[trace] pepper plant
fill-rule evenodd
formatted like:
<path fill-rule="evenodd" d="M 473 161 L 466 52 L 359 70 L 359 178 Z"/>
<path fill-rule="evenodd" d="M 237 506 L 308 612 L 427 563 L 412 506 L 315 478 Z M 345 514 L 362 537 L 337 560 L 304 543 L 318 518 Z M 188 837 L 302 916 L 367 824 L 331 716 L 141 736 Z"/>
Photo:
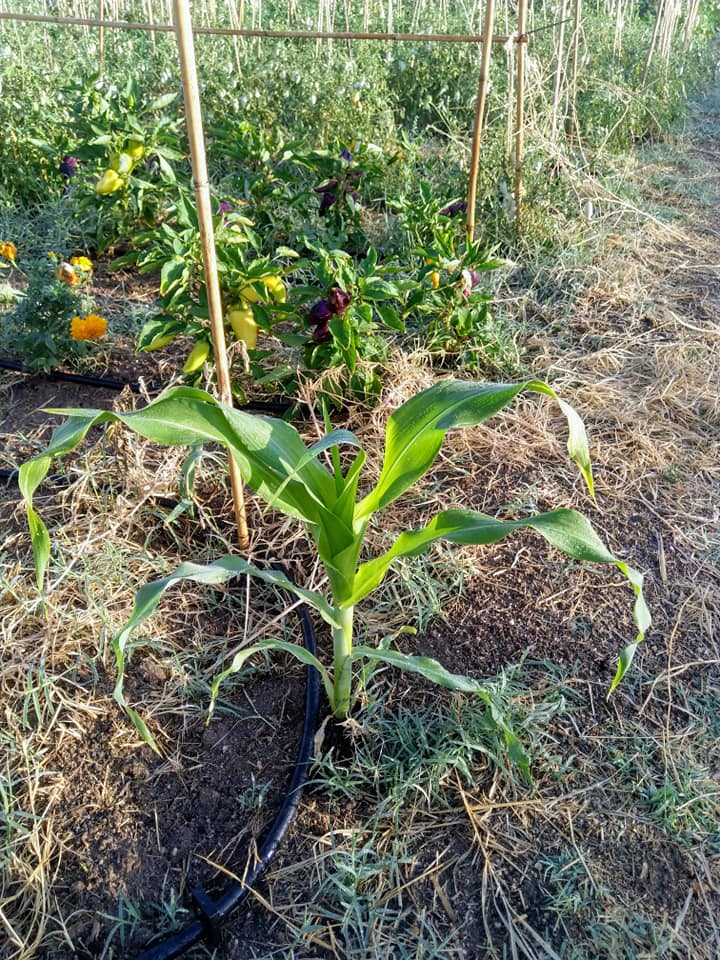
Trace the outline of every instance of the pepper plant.
<path fill-rule="evenodd" d="M 626 672 L 651 618 L 642 595 L 642 575 L 609 552 L 585 516 L 565 507 L 518 520 L 503 520 L 466 508 L 441 510 L 426 526 L 400 533 L 388 551 L 365 560 L 361 555 L 371 521 L 419 480 L 432 467 L 448 430 L 480 424 L 506 406 L 522 391 L 538 392 L 557 400 L 569 426 L 568 450 L 593 496 L 593 479 L 585 428 L 577 413 L 540 379 L 513 384 L 491 384 L 445 379 L 406 401 L 387 420 L 383 465 L 375 486 L 357 497 L 365 455 L 357 437 L 347 430 L 332 430 L 309 448 L 291 423 L 253 415 L 221 405 L 207 393 L 190 387 L 173 387 L 143 409 L 131 412 L 65 410 L 68 419 L 56 430 L 48 448 L 20 469 L 20 486 L 27 505 L 39 586 L 43 585 L 50 549 L 48 533 L 32 505 L 32 495 L 47 473 L 52 458 L 76 448 L 92 425 L 119 421 L 147 439 L 167 445 L 197 446 L 210 441 L 224 443 L 250 488 L 272 508 L 304 522 L 327 573 L 328 596 L 294 584 L 280 571 L 259 568 L 240 556 L 226 555 L 207 565 L 184 563 L 171 575 L 143 586 L 137 593 L 133 613 L 114 641 L 119 673 L 115 696 L 150 743 L 152 739 L 140 716 L 126 703 L 122 689 L 123 670 L 131 632 L 154 612 L 165 590 L 180 579 L 217 584 L 247 573 L 283 587 L 313 606 L 332 629 L 333 663 L 325 665 L 300 646 L 272 638 L 244 648 L 213 684 L 213 703 L 223 679 L 240 668 L 256 652 L 270 649 L 287 651 L 319 670 L 333 714 L 340 719 L 347 717 L 353 702 L 353 664 L 385 662 L 418 673 L 443 686 L 482 696 L 504 731 L 511 754 L 523 756 L 516 739 L 495 709 L 490 690 L 474 679 L 453 674 L 432 659 L 354 643 L 354 608 L 380 584 L 395 559 L 422 554 L 438 538 L 461 544 L 491 544 L 521 528 L 530 527 L 567 555 L 578 560 L 616 565 L 628 579 L 635 593 L 634 617 L 639 632 L 620 654 L 611 693 Z M 349 465 L 343 470 L 340 446 L 357 450 Z"/>

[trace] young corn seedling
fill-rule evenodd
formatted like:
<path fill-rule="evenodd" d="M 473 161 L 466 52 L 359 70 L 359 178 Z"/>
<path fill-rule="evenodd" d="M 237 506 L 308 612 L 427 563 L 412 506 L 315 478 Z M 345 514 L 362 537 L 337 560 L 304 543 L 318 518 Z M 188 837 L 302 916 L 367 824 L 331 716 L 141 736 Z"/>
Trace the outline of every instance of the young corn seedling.
<path fill-rule="evenodd" d="M 620 683 L 651 620 L 642 592 L 642 575 L 609 552 L 587 519 L 575 510 L 562 508 L 518 520 L 501 520 L 473 510 L 442 510 L 424 527 L 400 533 L 388 551 L 366 560 L 361 557 L 366 532 L 373 517 L 402 495 L 431 468 L 448 430 L 480 424 L 508 405 L 522 390 L 548 395 L 558 403 L 569 426 L 568 450 L 594 497 L 591 463 L 584 425 L 574 410 L 540 379 L 516 384 L 487 384 L 445 379 L 406 401 L 387 420 L 383 465 L 376 485 L 358 499 L 358 486 L 366 456 L 356 436 L 347 430 L 333 430 L 309 448 L 292 425 L 277 419 L 255 416 L 223 406 L 205 392 L 187 387 L 172 388 L 142 410 L 126 413 L 91 410 L 60 410 L 68 419 L 55 432 L 47 449 L 20 469 L 20 486 L 26 501 L 39 586 L 41 590 L 51 550 L 47 530 L 32 506 L 32 495 L 47 473 L 53 457 L 75 449 L 93 425 L 119 421 L 149 440 L 168 445 L 225 444 L 249 487 L 272 508 L 304 522 L 327 573 L 328 596 L 293 584 L 283 573 L 258 567 L 241 557 L 228 554 L 207 565 L 184 563 L 171 575 L 143 586 L 137 593 L 132 615 L 113 642 L 119 671 L 114 698 L 125 708 L 144 737 L 154 743 L 144 722 L 125 700 L 122 687 L 127 647 L 132 631 L 155 611 L 166 588 L 182 579 L 217 585 L 241 574 L 251 574 L 294 593 L 316 609 L 332 630 L 333 664 L 323 664 L 301 646 L 275 639 L 259 642 L 242 650 L 213 684 L 213 704 L 223 679 L 241 668 L 248 657 L 264 649 L 284 650 L 319 670 L 334 717 L 346 718 L 353 704 L 353 666 L 356 660 L 369 665 L 380 661 L 418 673 L 443 686 L 482 697 L 503 730 L 510 754 L 522 759 L 521 747 L 495 707 L 490 688 L 471 678 L 452 674 L 434 659 L 354 643 L 353 622 L 355 607 L 380 584 L 395 559 L 420 555 L 438 538 L 461 544 L 492 544 L 524 526 L 535 530 L 565 554 L 578 560 L 615 565 L 628 579 L 635 593 L 634 616 L 638 635 L 621 652 L 610 692 Z M 339 446 L 356 447 L 355 457 L 343 473 Z M 320 455 L 329 450 L 332 470 L 325 466 Z"/>

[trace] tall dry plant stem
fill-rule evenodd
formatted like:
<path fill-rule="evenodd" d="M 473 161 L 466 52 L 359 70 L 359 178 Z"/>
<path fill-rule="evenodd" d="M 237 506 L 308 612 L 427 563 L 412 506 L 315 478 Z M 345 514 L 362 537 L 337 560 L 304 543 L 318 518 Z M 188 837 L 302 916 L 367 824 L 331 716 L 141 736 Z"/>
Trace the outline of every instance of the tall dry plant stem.
<path fill-rule="evenodd" d="M 189 142 L 208 299 L 209 314 L 220 400 L 229 407 L 233 403 L 230 374 L 228 368 L 221 295 L 219 286 L 210 195 L 191 19 L 188 0 L 173 0 L 173 14 L 180 58 Z M 248 550 L 249 540 L 241 475 L 233 457 L 228 458 L 239 545 L 242 550 Z"/>
<path fill-rule="evenodd" d="M 232 39 L 236 68 L 240 76 L 242 72 L 242 62 L 240 54 L 241 46 L 245 43 L 244 39 L 233 35 Z M 227 4 L 230 26 L 237 29 L 242 27 L 242 20 L 239 19 L 237 9 L 233 0 L 227 0 Z"/>
<path fill-rule="evenodd" d="M 156 32 L 154 28 L 154 24 L 155 18 L 153 9 L 152 0 L 146 0 L 146 16 L 147 16 L 150 33 L 153 54 L 157 54 L 157 43 Z"/>
<path fill-rule="evenodd" d="M 645 87 L 650 69 L 653 60 L 665 8 L 666 0 L 659 0 L 650 43 L 643 70 L 641 81 L 641 88 Z"/>
<path fill-rule="evenodd" d="M 659 33 L 658 50 L 660 56 L 667 66 L 669 60 L 675 31 L 680 15 L 680 5 L 679 0 L 666 0 L 664 8 L 664 13 Z"/>
<path fill-rule="evenodd" d="M 578 129 L 576 103 L 577 99 L 580 42 L 582 22 L 582 0 L 575 0 L 573 23 L 573 32 L 571 44 L 571 58 L 572 68 L 569 95 L 569 103 L 570 125 L 572 133 L 576 134 Z"/>
<path fill-rule="evenodd" d="M 507 84 L 507 93 L 505 115 L 505 154 L 508 165 L 510 164 L 513 152 L 514 140 L 514 98 L 515 80 L 514 57 L 516 45 L 513 41 L 505 45 Z M 505 3 L 504 14 L 504 29 L 509 32 L 510 17 L 507 3 Z"/>
<path fill-rule="evenodd" d="M 691 45 L 692 37 L 699 10 L 700 0 L 691 0 L 686 16 L 685 21 L 683 35 L 683 51 L 686 53 Z"/>
<path fill-rule="evenodd" d="M 522 192 L 522 160 L 524 141 L 524 107 L 525 85 L 525 63 L 527 43 L 527 39 L 525 35 L 527 14 L 527 0 L 519 0 L 518 12 L 517 56 L 516 71 L 516 115 L 515 138 L 515 180 L 514 189 L 516 226 L 520 227 Z"/>
<path fill-rule="evenodd" d="M 98 60 L 100 77 L 104 72 L 104 45 L 105 41 L 104 26 L 101 24 L 98 28 Z M 105 5 L 104 0 L 98 0 L 98 20 L 103 21 L 105 17 Z"/>
<path fill-rule="evenodd" d="M 620 55 L 622 51 L 622 40 L 629 4 L 626 0 L 617 0 L 615 11 L 614 10 L 615 20 L 614 51 L 616 55 Z"/>

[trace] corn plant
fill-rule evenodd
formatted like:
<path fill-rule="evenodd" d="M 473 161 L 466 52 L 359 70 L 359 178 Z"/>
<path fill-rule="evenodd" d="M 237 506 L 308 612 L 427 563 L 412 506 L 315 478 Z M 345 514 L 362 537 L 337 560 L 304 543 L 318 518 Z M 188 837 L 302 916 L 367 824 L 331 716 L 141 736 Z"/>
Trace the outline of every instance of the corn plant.
<path fill-rule="evenodd" d="M 20 486 L 27 505 L 39 586 L 43 584 L 50 551 L 48 532 L 32 506 L 32 495 L 47 473 L 52 458 L 76 448 L 92 425 L 119 421 L 147 439 L 166 445 L 190 445 L 217 442 L 225 444 L 249 487 L 272 508 L 304 522 L 327 573 L 328 596 L 292 583 L 282 572 L 260 568 L 240 556 L 226 555 L 205 566 L 186 562 L 171 575 L 143 586 L 137 593 L 133 613 L 114 641 L 119 673 L 115 696 L 150 743 L 152 739 L 142 720 L 123 698 L 122 677 L 128 642 L 133 630 L 153 613 L 167 587 L 182 579 L 217 585 L 241 574 L 251 574 L 296 594 L 313 607 L 332 629 L 333 664 L 323 664 L 299 645 L 273 639 L 258 642 L 237 653 L 229 667 L 213 681 L 213 704 L 221 682 L 260 650 L 284 650 L 319 670 L 334 717 L 346 718 L 353 702 L 353 665 L 357 660 L 369 665 L 382 662 L 417 673 L 445 687 L 479 695 L 493 709 L 490 690 L 474 679 L 450 673 L 434 659 L 354 643 L 354 608 L 379 585 L 396 558 L 421 555 L 435 540 L 481 545 L 494 543 L 522 527 L 534 529 L 565 554 L 578 560 L 615 565 L 627 577 L 635 593 L 634 617 L 639 633 L 621 652 L 610 693 L 622 679 L 651 620 L 642 593 L 642 575 L 609 552 L 585 516 L 565 507 L 518 520 L 503 520 L 469 509 L 442 510 L 424 527 L 400 533 L 388 551 L 369 559 L 360 557 L 370 522 L 416 482 L 432 467 L 448 430 L 480 424 L 506 406 L 522 391 L 538 392 L 557 400 L 569 426 L 568 450 L 593 496 L 593 479 L 585 428 L 577 413 L 544 382 L 535 380 L 514 384 L 488 384 L 445 379 L 406 401 L 387 420 L 383 465 L 376 484 L 358 498 L 360 478 L 366 455 L 354 433 L 333 429 L 309 448 L 293 426 L 281 420 L 256 416 L 221 405 L 207 393 L 190 387 L 173 387 L 140 411 L 63 410 L 68 419 L 56 430 L 47 449 L 20 469 Z M 357 450 L 344 472 L 340 454 L 341 445 Z M 522 755 L 512 732 L 503 727 L 510 750 Z"/>

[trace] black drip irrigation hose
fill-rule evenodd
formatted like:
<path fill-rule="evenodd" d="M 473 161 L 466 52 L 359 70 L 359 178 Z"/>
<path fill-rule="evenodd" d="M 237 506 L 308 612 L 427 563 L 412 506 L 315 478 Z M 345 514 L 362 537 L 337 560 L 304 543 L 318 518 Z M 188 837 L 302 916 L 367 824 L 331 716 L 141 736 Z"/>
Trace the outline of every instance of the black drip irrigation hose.
<path fill-rule="evenodd" d="M 307 667 L 305 714 L 302 737 L 293 774 L 281 807 L 250 867 L 243 873 L 242 879 L 234 880 L 217 899 L 213 899 L 201 885 L 191 890 L 191 899 L 198 918 L 137 956 L 137 960 L 173 960 L 204 938 L 213 947 L 220 947 L 223 924 L 232 910 L 242 902 L 269 865 L 295 816 L 302 796 L 312 758 L 319 706 L 320 682 L 318 671 L 312 666 Z M 305 648 L 311 654 L 316 655 L 316 640 L 313 625 L 306 608 L 301 606 L 296 608 Z M 5 479 L 7 484 L 17 484 L 18 470 L 0 470 L 0 479 Z M 66 484 L 71 481 L 66 475 L 54 475 L 46 478 L 46 482 Z M 274 567 L 289 576 L 281 563 L 273 563 Z"/>
<path fill-rule="evenodd" d="M 136 960 L 170 960 L 179 956 L 202 939 L 207 939 L 211 947 L 217 947 L 221 944 L 222 926 L 232 910 L 242 902 L 270 863 L 297 812 L 311 761 L 319 706 L 319 676 L 315 667 L 308 667 L 307 676 L 305 718 L 302 738 L 293 775 L 282 805 L 252 864 L 244 874 L 242 880 L 236 880 L 216 899 L 212 899 L 201 885 L 191 891 L 192 902 L 198 918 L 138 956 Z M 312 623 L 305 607 L 297 609 L 305 647 L 310 653 L 315 654 L 316 644 Z"/>
<path fill-rule="evenodd" d="M 119 391 L 128 388 L 136 394 L 141 392 L 141 386 L 138 382 L 96 377 L 51 370 L 42 374 L 52 381 L 73 383 L 82 385 Z M 292 402 L 252 400 L 245 404 L 239 405 L 238 409 L 263 413 L 284 415 L 291 408 Z M 0 358 L 0 369 L 5 369 L 24 374 L 36 375 L 35 371 L 30 370 L 21 362 Z M 161 393 L 163 388 L 149 388 L 147 392 L 149 396 L 155 396 Z"/>
<path fill-rule="evenodd" d="M 127 387 L 134 393 L 140 392 L 140 385 L 136 382 L 131 382 L 108 378 L 102 378 L 51 370 L 42 372 L 44 376 L 53 381 L 75 383 L 90 386 L 115 390 L 119 391 Z M 5 369 L 24 374 L 37 375 L 37 372 L 29 369 L 21 362 L 0 358 L 0 369 Z"/>
<path fill-rule="evenodd" d="M 19 478 L 19 469 L 0 468 L 0 482 L 7 486 L 17 485 Z M 49 483 L 55 486 L 69 486 L 72 481 L 69 476 L 62 474 L 53 474 L 46 477 L 44 482 Z"/>

